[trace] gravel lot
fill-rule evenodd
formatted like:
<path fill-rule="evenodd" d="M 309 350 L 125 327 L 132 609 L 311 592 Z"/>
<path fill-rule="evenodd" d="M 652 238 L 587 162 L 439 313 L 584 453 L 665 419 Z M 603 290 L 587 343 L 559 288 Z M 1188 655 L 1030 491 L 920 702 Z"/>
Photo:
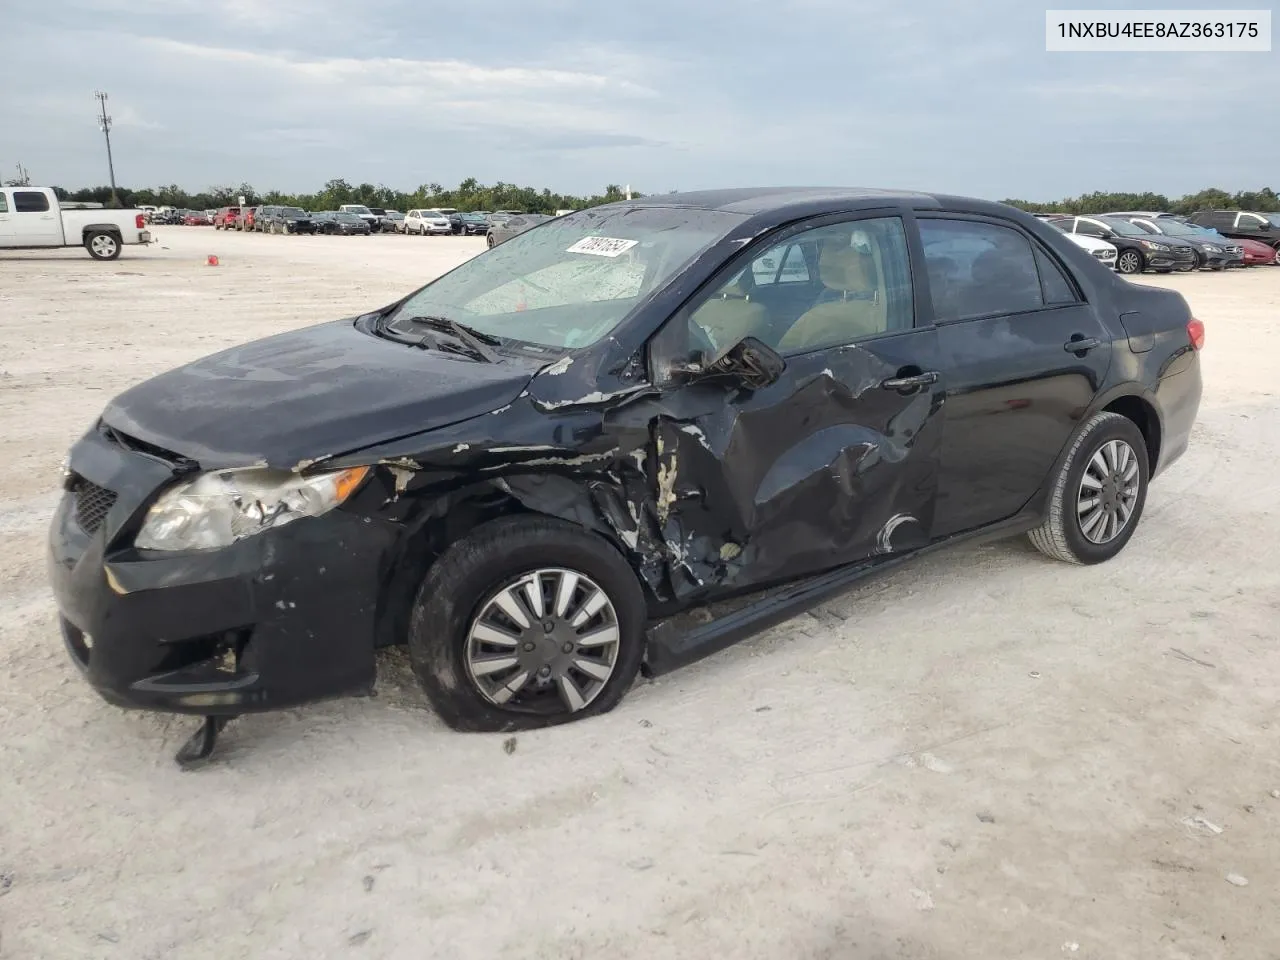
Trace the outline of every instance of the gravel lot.
<path fill-rule="evenodd" d="M 483 238 L 278 237 L 159 227 L 160 244 L 104 265 L 80 251 L 0 253 L 0 652 L 0 958 L 50 958 L 597 958 L 1124 958 L 1274 960 L 1280 937 L 1280 550 L 1280 268 L 1142 279 L 1182 290 L 1207 328 L 1204 401 L 1189 453 L 1153 486 L 1139 533 L 1115 562 L 1076 569 L 1042 558 L 1019 540 L 941 553 L 860 586 L 835 602 L 678 674 L 638 686 L 617 711 L 601 719 L 520 737 L 512 755 L 498 736 L 452 734 L 425 707 L 400 655 L 382 659 L 378 696 L 238 721 L 225 732 L 216 764 L 183 774 L 171 757 L 196 723 L 109 708 L 82 682 L 61 648 L 44 574 L 43 544 L 61 457 L 114 393 L 139 380 L 227 345 L 382 304 L 483 249 Z"/>

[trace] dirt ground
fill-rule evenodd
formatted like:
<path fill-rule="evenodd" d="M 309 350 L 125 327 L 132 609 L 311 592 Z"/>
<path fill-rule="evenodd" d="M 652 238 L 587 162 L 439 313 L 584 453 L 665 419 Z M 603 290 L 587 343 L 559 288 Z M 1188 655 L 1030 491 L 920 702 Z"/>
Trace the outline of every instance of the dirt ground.
<path fill-rule="evenodd" d="M 159 227 L 160 244 L 104 265 L 80 251 L 0 253 L 0 705 L 0 957 L 28 960 L 239 958 L 770 958 L 1275 960 L 1280 939 L 1280 540 L 1280 268 L 1142 279 L 1181 289 L 1207 327 L 1204 400 L 1189 453 L 1153 485 L 1139 532 L 1116 561 L 1079 569 L 1041 558 L 1022 539 L 938 554 L 857 587 L 838 600 L 687 670 L 637 687 L 612 715 L 521 737 L 509 755 L 501 737 L 450 733 L 425 707 L 401 656 L 381 660 L 378 696 L 236 721 L 210 767 L 182 773 L 171 758 L 196 723 L 107 707 L 82 681 L 60 645 L 42 552 L 62 455 L 116 391 L 160 371 L 236 342 L 381 305 L 481 249 L 482 239 L 274 237 Z"/>

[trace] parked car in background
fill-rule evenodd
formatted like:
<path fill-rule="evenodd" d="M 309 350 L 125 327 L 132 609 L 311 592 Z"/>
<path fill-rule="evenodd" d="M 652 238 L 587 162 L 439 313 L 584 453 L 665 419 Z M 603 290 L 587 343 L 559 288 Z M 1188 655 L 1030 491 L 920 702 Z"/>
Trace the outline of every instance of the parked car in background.
<path fill-rule="evenodd" d="M 1148 487 L 1187 451 L 1201 402 L 1204 326 L 1178 291 L 1121 280 L 1050 228 L 1005 205 L 949 196 L 830 189 L 710 191 L 606 205 L 545 223 L 431 281 L 391 307 L 283 332 L 173 368 L 114 397 L 71 448 L 47 539 L 48 569 L 65 654 L 92 687 L 117 706 L 206 716 L 191 759 L 207 758 L 224 718 L 374 690 L 378 649 L 401 643 L 436 713 L 457 730 L 510 732 L 599 716 L 619 704 L 640 673 L 665 674 L 841 594 L 854 583 L 954 543 L 1025 534 L 1040 553 L 1072 565 L 1103 564 L 1121 553 L 1143 521 L 1176 538 L 1176 506 L 1144 516 Z M 1136 561 L 1099 575 L 1064 566 L 1055 576 L 1078 598 L 1151 575 Z M 758 283 L 753 263 L 795 264 L 790 283 Z M 731 681 L 724 662 L 687 683 Z"/>
<path fill-rule="evenodd" d="M 1115 245 L 1099 238 L 1082 234 L 1070 233 L 1064 231 L 1064 235 L 1071 241 L 1089 253 L 1112 270 L 1116 269 L 1118 251 Z M 1052 225 L 1057 226 L 1056 221 L 1049 221 Z"/>
<path fill-rule="evenodd" d="M 345 204 L 340 206 L 337 212 L 354 215 L 363 220 L 372 232 L 378 229 L 379 218 L 366 205 L 360 204 Z"/>
<path fill-rule="evenodd" d="M 140 205 L 136 208 L 143 213 L 146 222 L 151 222 L 151 218 L 157 212 L 157 207 L 153 205 Z"/>
<path fill-rule="evenodd" d="M 153 237 L 146 228 L 146 217 L 140 210 L 62 209 L 53 188 L 43 187 L 0 187 L 0 248 L 11 249 L 72 247 L 83 246 L 95 260 L 114 260 L 119 256 L 124 245 L 147 244 Z"/>
<path fill-rule="evenodd" d="M 431 211 L 442 215 L 449 221 L 451 233 L 455 234 L 459 234 L 463 232 L 463 226 L 461 218 L 461 212 L 455 208 L 430 208 Z"/>
<path fill-rule="evenodd" d="M 487 216 L 491 225 L 498 224 L 504 222 L 512 217 L 523 215 L 521 211 L 503 210 L 498 210 Z"/>
<path fill-rule="evenodd" d="M 1255 266 L 1273 264 L 1277 264 L 1276 251 L 1262 241 L 1241 238 L 1237 238 L 1232 241 L 1241 247 L 1243 262 L 1240 266 Z"/>
<path fill-rule="evenodd" d="M 1214 271 L 1221 271 L 1232 265 L 1243 265 L 1244 260 L 1243 251 L 1239 244 L 1228 239 L 1216 240 L 1207 236 L 1198 228 L 1185 223 L 1173 217 L 1121 217 L 1154 235 L 1162 235 L 1188 243 L 1195 249 L 1197 268 L 1206 267 Z"/>
<path fill-rule="evenodd" d="M 239 231 L 252 231 L 254 228 L 256 215 L 260 207 L 244 207 L 236 220 L 235 225 L 235 229 Z"/>
<path fill-rule="evenodd" d="M 1280 266 L 1280 213 L 1268 213 L 1228 210 L 1199 211 L 1191 216 L 1190 221 L 1203 226 L 1212 227 L 1224 236 L 1234 239 L 1256 240 L 1265 244 L 1273 250 L 1273 262 Z"/>
<path fill-rule="evenodd" d="M 269 208 L 269 212 L 264 221 L 264 232 L 275 234 L 310 234 L 315 232 L 311 214 L 298 207 L 288 206 L 274 206 Z"/>
<path fill-rule="evenodd" d="M 522 214 L 508 217 L 500 221 L 491 222 L 486 234 L 486 241 L 488 248 L 492 248 L 540 224 L 557 218 L 541 214 Z"/>
<path fill-rule="evenodd" d="M 380 232 L 401 232 L 400 227 L 404 220 L 404 214 L 398 211 L 389 209 L 384 211 L 380 217 Z"/>
<path fill-rule="evenodd" d="M 369 212 L 375 217 L 374 222 L 370 224 L 372 232 L 376 233 L 383 231 L 383 223 L 386 213 L 386 208 L 368 207 Z"/>
<path fill-rule="evenodd" d="M 481 212 L 464 212 L 459 215 L 461 226 L 461 233 L 465 235 L 478 235 L 487 233 L 489 226 L 489 221 L 487 215 Z"/>
<path fill-rule="evenodd" d="M 236 219 L 240 213 L 240 207 L 236 206 L 227 206 L 219 209 L 214 218 L 214 223 L 215 229 L 234 229 L 236 225 Z"/>
<path fill-rule="evenodd" d="M 193 226 L 211 225 L 213 222 L 212 218 L 204 211 L 189 211 L 184 215 L 183 220 L 184 225 Z"/>
<path fill-rule="evenodd" d="M 314 232 L 332 235 L 368 235 L 372 233 L 372 229 L 366 219 L 354 213 L 345 212 L 340 210 L 317 213 L 312 216 Z"/>
<path fill-rule="evenodd" d="M 1050 223 L 1067 233 L 1076 233 L 1105 240 L 1118 248 L 1116 271 L 1123 274 L 1137 274 L 1149 269 L 1164 273 L 1173 271 L 1194 269 L 1197 258 L 1192 245 L 1172 238 L 1164 239 L 1152 238 L 1148 231 L 1124 219 L 1101 216 L 1064 217 Z"/>
<path fill-rule="evenodd" d="M 261 205 L 257 209 L 254 219 L 253 228 L 255 232 L 265 232 L 266 225 L 272 217 L 274 212 L 278 207 L 274 205 Z"/>
<path fill-rule="evenodd" d="M 416 209 L 408 211 L 405 217 L 404 226 L 404 232 L 421 236 L 432 235 L 447 235 L 452 233 L 452 227 L 447 217 L 437 211 L 431 210 Z"/>

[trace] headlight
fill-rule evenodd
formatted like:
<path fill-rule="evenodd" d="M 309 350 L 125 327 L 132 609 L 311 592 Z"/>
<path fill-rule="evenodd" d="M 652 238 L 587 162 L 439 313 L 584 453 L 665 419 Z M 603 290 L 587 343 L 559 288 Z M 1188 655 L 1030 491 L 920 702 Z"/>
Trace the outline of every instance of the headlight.
<path fill-rule="evenodd" d="M 1205 245 L 1204 249 L 1209 252 L 1218 253 L 1222 253 L 1222 249 L 1220 246 L 1209 244 L 1211 245 Z"/>
<path fill-rule="evenodd" d="M 1166 245 L 1161 243 L 1144 240 L 1140 241 L 1142 245 L 1150 249 L 1164 251 L 1171 249 Z"/>
<path fill-rule="evenodd" d="M 206 550 L 225 547 L 239 540 L 288 523 L 301 517 L 317 517 L 346 501 L 369 472 L 368 466 L 303 476 L 283 471 L 255 468 L 204 473 L 165 492 L 149 510 L 135 543 L 138 548 L 167 551 Z"/>

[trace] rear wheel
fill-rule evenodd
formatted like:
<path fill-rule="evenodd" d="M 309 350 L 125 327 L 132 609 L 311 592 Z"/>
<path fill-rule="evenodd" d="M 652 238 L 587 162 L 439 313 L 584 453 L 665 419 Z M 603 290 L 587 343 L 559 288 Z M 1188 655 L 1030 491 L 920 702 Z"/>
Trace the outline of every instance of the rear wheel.
<path fill-rule="evenodd" d="M 1125 546 L 1138 524 L 1144 507 L 1149 475 L 1147 448 L 1141 432 L 1131 420 L 1118 414 L 1107 412 L 1094 415 L 1079 430 L 1053 484 L 1041 525 L 1027 534 L 1033 545 L 1049 557 L 1079 564 L 1096 564 L 1112 558 Z"/>
<path fill-rule="evenodd" d="M 1275 265 L 1280 266 L 1280 245 L 1277 245 L 1273 262 Z"/>
<path fill-rule="evenodd" d="M 99 260 L 113 260 L 119 257 L 122 245 L 120 239 L 114 234 L 104 231 L 92 231 L 85 236 L 84 245 L 92 257 Z"/>
<path fill-rule="evenodd" d="M 644 650 L 645 602 L 637 579 L 619 552 L 599 536 L 567 522 L 542 517 L 520 516 L 492 520 L 449 548 L 430 569 L 415 600 L 407 641 L 415 672 L 435 710 L 450 726 L 460 730 L 493 731 L 544 727 L 607 712 L 622 699 L 639 669 Z"/>
<path fill-rule="evenodd" d="M 493 236 L 491 233 L 486 235 L 486 243 L 488 248 L 491 249 L 495 246 L 495 241 Z"/>

